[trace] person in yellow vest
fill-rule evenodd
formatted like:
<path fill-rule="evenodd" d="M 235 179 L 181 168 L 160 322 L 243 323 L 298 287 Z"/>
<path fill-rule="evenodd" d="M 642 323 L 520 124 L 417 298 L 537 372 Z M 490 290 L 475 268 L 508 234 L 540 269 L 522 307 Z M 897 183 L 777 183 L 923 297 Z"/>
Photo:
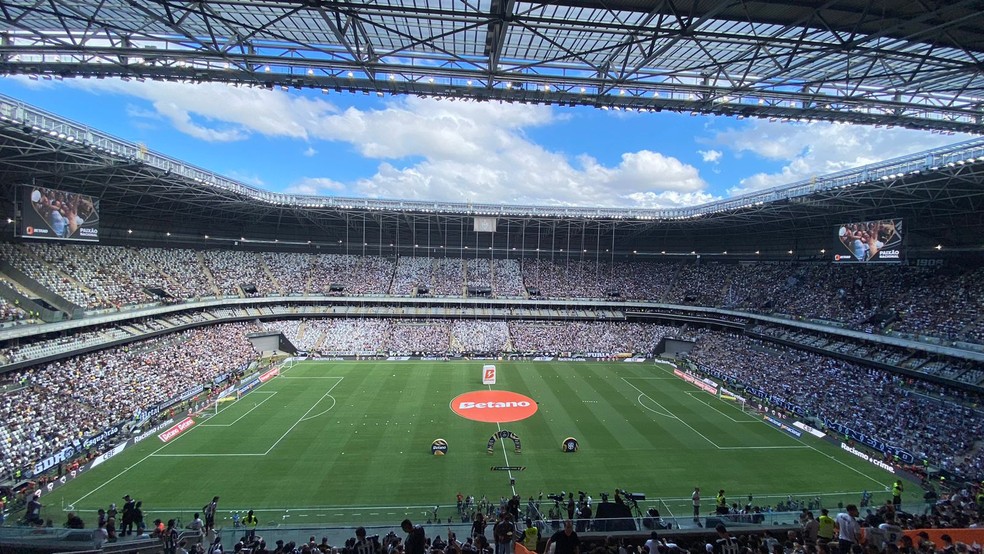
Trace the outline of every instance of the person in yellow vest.
<path fill-rule="evenodd" d="M 531 552 L 536 552 L 536 550 L 539 538 L 539 531 L 533 524 L 531 519 L 527 518 L 526 521 L 526 527 L 523 532 L 522 544 Z"/>
<path fill-rule="evenodd" d="M 834 539 L 835 524 L 834 519 L 829 516 L 829 512 L 826 508 L 822 508 L 820 517 L 817 519 L 818 523 L 817 536 L 819 542 L 829 543 Z"/>
<path fill-rule="evenodd" d="M 716 497 L 716 514 L 728 514 L 729 510 L 725 494 L 725 490 L 721 489 Z"/>
<path fill-rule="evenodd" d="M 243 520 L 244 527 L 246 528 L 246 536 L 251 542 L 255 540 L 255 536 L 256 528 L 258 524 L 258 519 L 255 514 L 253 510 L 249 510 L 247 514 Z"/>
<path fill-rule="evenodd" d="M 897 480 L 893 485 L 892 490 L 892 503 L 897 511 L 900 507 L 902 502 L 901 495 L 904 489 L 901 480 Z"/>

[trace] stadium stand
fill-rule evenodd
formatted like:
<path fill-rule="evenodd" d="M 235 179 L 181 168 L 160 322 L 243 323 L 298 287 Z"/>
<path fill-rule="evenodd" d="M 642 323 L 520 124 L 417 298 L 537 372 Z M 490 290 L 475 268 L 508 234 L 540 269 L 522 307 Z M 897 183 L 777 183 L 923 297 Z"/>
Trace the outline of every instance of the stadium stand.
<path fill-rule="evenodd" d="M 699 367 L 710 370 L 736 384 L 764 389 L 767 393 L 804 407 L 808 416 L 849 423 L 853 427 L 913 452 L 919 460 L 931 460 L 947 470 L 960 475 L 971 476 L 981 474 L 980 459 L 963 459 L 975 450 L 975 441 L 984 431 L 984 413 L 979 409 L 980 395 L 955 391 L 923 381 L 908 380 L 890 372 L 862 366 L 798 350 L 776 350 L 775 346 L 755 339 L 701 331 L 697 345 L 689 356 Z"/>
<path fill-rule="evenodd" d="M 17 469 L 26 470 L 34 463 L 79 438 L 97 433 L 110 425 L 130 420 L 139 412 L 171 398 L 193 385 L 208 381 L 220 374 L 242 366 L 253 357 L 253 351 L 244 335 L 257 329 L 253 324 L 240 323 L 214 326 L 132 343 L 127 348 L 106 350 L 67 359 L 18 372 L 8 379 L 21 387 L 0 396 L 0 412 L 5 423 L 0 428 L 0 474 L 9 475 Z"/>
<path fill-rule="evenodd" d="M 625 352 L 651 353 L 664 335 L 689 336 L 698 340 L 690 358 L 700 367 L 714 370 L 732 382 L 764 388 L 770 393 L 806 407 L 809 416 L 845 422 L 905 448 L 955 474 L 972 475 L 984 472 L 984 457 L 973 449 L 973 437 L 984 435 L 984 415 L 973 405 L 981 401 L 980 394 L 954 390 L 924 381 L 900 378 L 897 374 L 799 350 L 781 349 L 772 343 L 733 334 L 627 322 L 582 322 L 354 319 L 268 320 L 263 327 L 281 331 L 301 349 L 339 355 L 394 353 L 443 355 L 452 352 L 488 353 L 509 351 L 539 354 L 573 354 L 603 357 Z M 252 355 L 244 334 L 260 329 L 253 323 L 236 323 L 195 329 L 67 359 L 15 373 L 11 380 L 27 386 L 5 397 L 0 416 L 13 423 L 5 428 L 2 470 L 8 474 L 16 467 L 23 467 L 57 449 L 70 437 L 94 431 L 99 425 L 125 421 L 138 410 L 147 409 L 188 385 L 209 380 L 218 374 L 243 365 Z M 3 355 L 10 360 L 70 351 L 84 345 L 131 336 L 121 329 L 108 328 L 4 350 Z M 148 320 L 132 326 L 135 334 L 213 319 L 201 313 L 180 320 Z M 920 370 L 933 374 L 952 373 L 969 380 L 980 376 L 978 369 L 924 361 Z M 206 353 L 222 353 L 222 358 L 205 364 Z M 64 431 L 38 434 L 40 426 Z M 878 425 L 889 419 L 894 425 Z M 77 419 L 72 413 L 87 414 Z"/>
<path fill-rule="evenodd" d="M 942 267 L 895 266 L 834 266 L 828 263 L 614 262 L 574 260 L 467 260 L 402 256 L 395 261 L 377 256 L 144 248 L 52 244 L 30 245 L 1 243 L 0 252 L 14 266 L 56 294 L 91 311 L 135 308 L 160 300 L 145 290 L 155 287 L 178 299 L 244 295 L 242 285 L 256 286 L 255 296 L 341 295 L 348 296 L 373 295 L 413 296 L 418 286 L 425 286 L 433 297 L 464 297 L 469 286 L 489 289 L 494 298 L 520 298 L 527 289 L 537 289 L 541 298 L 572 299 L 618 299 L 726 308 L 751 313 L 814 320 L 858 330 L 914 338 L 924 337 L 981 344 L 984 339 L 984 318 L 977 309 L 984 298 L 984 268 L 953 265 Z M 8 305 L 3 320 L 25 319 Z"/>

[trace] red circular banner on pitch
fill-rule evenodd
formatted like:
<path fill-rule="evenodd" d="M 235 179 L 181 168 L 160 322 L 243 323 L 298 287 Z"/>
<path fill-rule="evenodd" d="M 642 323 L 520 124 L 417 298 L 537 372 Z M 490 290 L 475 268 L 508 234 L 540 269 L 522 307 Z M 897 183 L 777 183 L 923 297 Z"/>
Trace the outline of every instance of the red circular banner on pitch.
<path fill-rule="evenodd" d="M 528 418 L 536 412 L 538 407 L 535 401 L 523 395 L 508 391 L 487 390 L 463 393 L 451 401 L 451 409 L 459 415 L 465 418 L 477 421 L 495 423 L 513 422 Z"/>

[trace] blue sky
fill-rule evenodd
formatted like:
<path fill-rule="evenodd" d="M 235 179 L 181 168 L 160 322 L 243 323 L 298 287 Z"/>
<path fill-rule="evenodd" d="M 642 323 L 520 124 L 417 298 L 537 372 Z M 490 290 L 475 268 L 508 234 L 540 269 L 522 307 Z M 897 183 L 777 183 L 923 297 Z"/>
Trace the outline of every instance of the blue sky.
<path fill-rule="evenodd" d="M 969 136 L 819 123 L 789 123 L 672 113 L 644 114 L 593 109 L 470 102 L 313 91 L 251 89 L 211 83 L 202 85 L 89 79 L 53 81 L 0 77 L 1 93 L 189 163 L 263 189 L 321 195 L 433 200 L 631 207 L 682 207 L 782 184 L 969 139 Z"/>

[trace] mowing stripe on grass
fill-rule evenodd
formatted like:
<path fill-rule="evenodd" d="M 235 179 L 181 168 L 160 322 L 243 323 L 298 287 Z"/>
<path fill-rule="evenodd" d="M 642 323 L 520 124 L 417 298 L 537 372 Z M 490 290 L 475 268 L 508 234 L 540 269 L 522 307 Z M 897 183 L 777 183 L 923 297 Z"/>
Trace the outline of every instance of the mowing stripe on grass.
<path fill-rule="evenodd" d="M 336 406 L 336 400 L 330 394 L 332 390 L 340 384 L 344 377 L 331 377 L 337 381 L 330 389 L 315 402 L 311 406 L 276 442 L 263 453 L 193 453 L 171 454 L 160 454 L 154 453 L 150 456 L 161 457 L 173 457 L 177 458 L 190 457 L 247 457 L 266 456 L 300 423 L 321 415 L 326 413 Z M 332 406 L 320 413 L 309 418 L 308 415 L 326 397 L 332 397 Z M 233 424 L 242 419 L 245 415 L 259 407 L 259 403 L 245 414 L 233 422 Z M 208 425 L 214 427 L 230 427 L 232 424 L 224 425 L 217 425 Z M 273 391 L 267 399 L 272 398 L 277 392 Z"/>
<path fill-rule="evenodd" d="M 256 404 L 253 408 L 249 410 L 231 423 L 223 424 L 200 424 L 199 427 L 230 427 L 248 415 L 254 410 L 278 393 L 275 391 L 254 391 L 254 394 L 260 394 L 260 393 L 268 395 L 265 399 Z"/>
<path fill-rule="evenodd" d="M 508 456 L 505 444 L 505 440 L 500 440 L 499 443 L 502 448 L 506 466 L 510 466 Z M 513 478 L 512 470 L 509 468 L 508 473 L 510 480 L 510 486 L 514 497 L 516 495 L 516 491 Z M 497 436 L 502 430 L 501 425 L 497 420 L 496 424 L 497 428 Z M 492 385 L 488 385 L 488 389 L 492 392 Z"/>
<path fill-rule="evenodd" d="M 667 417 L 670 417 L 688 428 L 694 433 L 704 439 L 718 450 L 777 450 L 800 449 L 811 448 L 805 444 L 797 445 L 763 446 L 721 446 L 716 443 L 679 417 L 656 401 L 623 377 L 622 380 L 627 384 L 640 393 L 640 398 L 645 397 L 651 401 L 669 414 Z M 668 415 L 666 414 L 657 414 L 660 415 Z"/>

